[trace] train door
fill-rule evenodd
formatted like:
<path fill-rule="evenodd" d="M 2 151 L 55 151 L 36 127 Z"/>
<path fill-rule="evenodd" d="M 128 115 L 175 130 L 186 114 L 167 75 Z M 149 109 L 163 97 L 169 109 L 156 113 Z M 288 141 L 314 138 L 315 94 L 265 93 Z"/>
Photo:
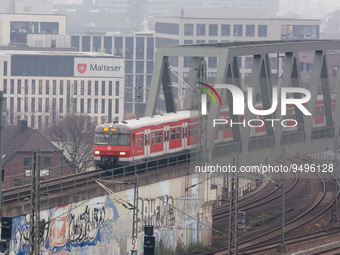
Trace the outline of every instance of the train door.
<path fill-rule="evenodd" d="M 167 153 L 168 153 L 169 149 L 169 126 L 164 126 L 164 131 L 163 131 L 164 133 L 163 138 L 164 136 L 163 145 L 163 150 L 164 154 Z"/>
<path fill-rule="evenodd" d="M 182 123 L 182 148 L 185 149 L 187 148 L 187 128 L 188 124 L 186 123 Z"/>
<path fill-rule="evenodd" d="M 146 129 L 144 135 L 144 154 L 145 158 L 149 157 L 150 155 L 150 129 Z"/>

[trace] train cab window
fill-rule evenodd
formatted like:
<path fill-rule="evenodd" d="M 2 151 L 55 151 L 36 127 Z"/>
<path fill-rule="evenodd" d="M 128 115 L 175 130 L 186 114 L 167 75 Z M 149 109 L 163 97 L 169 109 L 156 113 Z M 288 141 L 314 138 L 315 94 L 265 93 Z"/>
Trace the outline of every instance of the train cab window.
<path fill-rule="evenodd" d="M 118 146 L 129 146 L 130 144 L 131 139 L 131 135 L 129 134 L 123 134 L 119 133 L 117 134 L 112 134 L 111 137 L 111 145 Z"/>
<path fill-rule="evenodd" d="M 152 144 L 156 144 L 157 142 L 157 132 L 153 132 L 152 135 Z"/>
<path fill-rule="evenodd" d="M 180 139 L 180 138 L 181 134 L 180 136 L 181 130 L 180 128 L 176 128 L 176 139 Z"/>
<path fill-rule="evenodd" d="M 175 137 L 175 131 L 176 133 L 175 129 L 171 129 L 171 141 L 175 140 L 176 135 Z"/>
<path fill-rule="evenodd" d="M 230 123 L 229 125 L 230 119 L 227 119 L 227 123 L 225 125 L 225 130 L 229 130 L 230 128 Z"/>
<path fill-rule="evenodd" d="M 192 137 L 193 135 L 193 126 L 189 126 L 189 137 Z"/>
<path fill-rule="evenodd" d="M 316 107 L 316 115 L 314 116 L 318 117 L 322 117 L 323 115 L 323 107 Z"/>
<path fill-rule="evenodd" d="M 143 135 L 138 135 L 138 147 L 143 147 Z"/>
<path fill-rule="evenodd" d="M 109 143 L 109 134 L 105 134 L 97 133 L 95 135 L 95 144 L 98 145 L 108 145 Z"/>
<path fill-rule="evenodd" d="M 159 131 L 157 137 L 157 141 L 158 143 L 162 143 L 162 131 Z"/>

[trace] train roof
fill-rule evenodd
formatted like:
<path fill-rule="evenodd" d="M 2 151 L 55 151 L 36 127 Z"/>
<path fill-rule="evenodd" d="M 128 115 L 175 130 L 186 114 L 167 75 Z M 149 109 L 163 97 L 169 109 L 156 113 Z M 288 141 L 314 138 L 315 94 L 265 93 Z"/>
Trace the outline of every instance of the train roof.
<path fill-rule="evenodd" d="M 96 131 L 102 131 L 102 128 L 108 127 L 112 128 L 129 129 L 136 129 L 141 128 L 147 126 L 154 126 L 162 124 L 166 122 L 177 122 L 186 119 L 192 118 L 196 118 L 198 117 L 198 113 L 197 109 L 196 111 L 182 110 L 184 111 L 179 111 L 175 113 L 167 113 L 159 115 L 155 115 L 146 117 L 140 117 L 142 118 L 121 121 L 117 123 L 110 123 L 99 125 L 96 127 Z"/>

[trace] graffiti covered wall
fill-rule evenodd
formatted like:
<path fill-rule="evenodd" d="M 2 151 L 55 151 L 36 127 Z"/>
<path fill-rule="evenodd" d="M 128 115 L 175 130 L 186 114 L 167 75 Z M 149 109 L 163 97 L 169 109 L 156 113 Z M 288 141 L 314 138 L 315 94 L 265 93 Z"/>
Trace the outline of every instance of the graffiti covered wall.
<path fill-rule="evenodd" d="M 83 255 L 87 254 L 96 255 L 110 254 L 115 255 L 125 255 L 130 254 L 130 238 L 132 234 L 132 211 L 127 209 L 117 202 L 109 194 L 88 200 L 81 201 L 41 211 L 40 216 L 45 225 L 40 230 L 40 254 L 45 255 L 55 254 L 64 255 Z M 210 214 L 199 215 L 197 189 L 193 189 L 190 194 L 181 194 L 181 186 L 184 182 L 183 178 L 169 180 L 139 188 L 138 211 L 138 254 L 143 254 L 143 238 L 145 225 L 153 225 L 157 243 L 161 239 L 166 246 L 175 247 L 179 241 L 187 245 L 198 240 L 207 244 L 211 244 L 212 236 L 210 229 L 197 223 L 197 218 L 207 226 L 211 226 L 212 222 Z M 29 236 L 29 215 L 13 218 L 11 247 L 10 254 L 15 255 L 28 254 Z M 133 189 L 116 193 L 133 204 Z"/>

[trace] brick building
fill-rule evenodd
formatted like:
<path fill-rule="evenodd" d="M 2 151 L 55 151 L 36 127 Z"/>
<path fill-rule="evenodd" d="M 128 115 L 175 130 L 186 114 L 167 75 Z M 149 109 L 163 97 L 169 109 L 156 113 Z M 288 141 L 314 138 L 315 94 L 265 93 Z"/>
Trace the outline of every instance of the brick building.
<path fill-rule="evenodd" d="M 41 180 L 45 180 L 49 178 L 53 178 L 58 176 L 58 166 L 59 150 L 38 131 L 38 130 L 27 127 L 27 120 L 19 120 L 17 125 L 10 125 L 4 128 L 3 133 L 3 156 L 2 167 L 5 172 L 4 188 L 10 188 L 8 187 L 18 186 L 29 183 L 30 178 L 31 160 L 31 150 L 36 147 L 40 147 L 40 158 Z M 63 174 L 70 174 L 72 170 L 70 164 L 66 158 L 63 158 Z"/>

